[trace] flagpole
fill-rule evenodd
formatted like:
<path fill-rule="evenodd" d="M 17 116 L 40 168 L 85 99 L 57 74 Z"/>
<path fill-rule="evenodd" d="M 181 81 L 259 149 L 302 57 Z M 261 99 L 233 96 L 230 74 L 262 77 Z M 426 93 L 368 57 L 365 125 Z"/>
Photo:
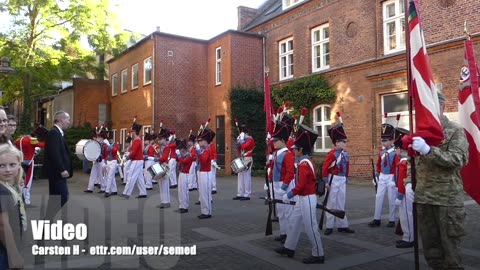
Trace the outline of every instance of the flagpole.
<path fill-rule="evenodd" d="M 414 134 L 413 115 L 413 102 L 414 98 L 411 84 L 412 80 L 411 67 L 410 37 L 409 24 L 409 9 L 410 3 L 414 1 L 412 0 L 408 1 L 404 1 L 405 5 L 404 12 L 405 17 L 404 21 L 405 25 L 406 55 L 407 65 L 407 85 L 409 100 L 408 104 L 409 114 L 409 124 L 410 134 Z M 419 255 L 418 236 L 417 215 L 416 204 L 417 203 L 413 202 L 412 209 L 413 222 L 414 244 L 414 260 L 415 270 L 419 270 Z M 416 185 L 416 178 L 415 157 L 413 154 L 410 158 L 411 172 L 411 178 L 412 190 L 415 191 Z"/>

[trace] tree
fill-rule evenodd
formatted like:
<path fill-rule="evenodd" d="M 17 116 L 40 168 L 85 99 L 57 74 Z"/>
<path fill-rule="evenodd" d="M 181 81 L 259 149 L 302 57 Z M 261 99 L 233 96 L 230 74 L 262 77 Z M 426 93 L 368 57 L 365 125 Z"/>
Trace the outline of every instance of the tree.
<path fill-rule="evenodd" d="M 21 130 L 29 131 L 31 127 L 31 121 L 32 103 L 34 99 L 54 94 L 59 89 L 54 87 L 55 82 L 70 80 L 73 76 L 86 77 L 88 73 L 95 74 L 95 77 L 103 79 L 105 75 L 104 65 L 98 65 L 97 56 L 101 56 L 114 51 L 122 51 L 125 47 L 126 34 L 119 34 L 114 37 L 113 33 L 116 29 L 116 19 L 108 10 L 108 0 L 71 0 L 67 1 L 51 0 L 8 0 L 0 5 L 0 11 L 11 18 L 11 28 L 0 34 L 0 55 L 8 55 L 18 75 L 0 82 L 0 88 L 4 88 L 5 96 L 1 98 L 3 103 L 9 103 L 18 100 L 23 102 L 23 110 L 20 125 Z M 86 39 L 92 48 L 85 48 L 81 42 Z"/>

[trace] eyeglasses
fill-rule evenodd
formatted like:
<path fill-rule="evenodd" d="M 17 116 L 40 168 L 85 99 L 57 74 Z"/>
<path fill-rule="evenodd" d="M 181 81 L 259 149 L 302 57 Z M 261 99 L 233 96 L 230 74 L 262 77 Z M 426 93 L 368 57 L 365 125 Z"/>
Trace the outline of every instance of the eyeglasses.
<path fill-rule="evenodd" d="M 8 119 L 0 119 L 0 123 L 8 123 Z"/>

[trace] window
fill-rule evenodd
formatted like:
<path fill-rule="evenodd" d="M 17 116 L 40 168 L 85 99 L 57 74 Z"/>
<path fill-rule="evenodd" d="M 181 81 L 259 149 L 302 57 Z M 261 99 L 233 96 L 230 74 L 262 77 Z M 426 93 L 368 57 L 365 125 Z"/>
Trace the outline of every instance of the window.
<path fill-rule="evenodd" d="M 283 80 L 288 79 L 293 77 L 293 73 L 294 69 L 293 64 L 293 38 L 287 38 L 289 39 L 282 40 L 279 44 L 279 56 L 280 80 Z"/>
<path fill-rule="evenodd" d="M 132 66 L 132 80 L 131 84 L 132 90 L 138 88 L 138 63 Z"/>
<path fill-rule="evenodd" d="M 116 73 L 112 75 L 111 83 L 112 87 L 112 96 L 116 96 L 118 93 L 119 83 L 118 78 L 118 74 Z"/>
<path fill-rule="evenodd" d="M 144 135 L 150 133 L 151 127 L 150 125 L 146 125 L 148 126 L 143 126 L 142 131 L 143 129 L 143 136 L 146 136 Z"/>
<path fill-rule="evenodd" d="M 127 135 L 127 131 L 126 128 L 122 128 L 121 130 L 120 128 L 120 140 L 122 152 L 124 152 L 126 150 L 125 147 L 125 140 Z"/>
<path fill-rule="evenodd" d="M 384 114 L 387 113 L 386 123 L 393 125 L 395 127 L 399 127 L 404 128 L 408 130 L 409 128 L 409 121 L 408 98 L 408 92 L 400 92 L 402 93 L 388 94 L 382 96 L 382 123 L 384 123 Z M 396 116 L 400 113 L 400 118 L 397 124 Z"/>
<path fill-rule="evenodd" d="M 127 92 L 127 86 L 128 78 L 128 74 L 127 69 L 123 69 L 125 70 L 122 70 L 121 75 L 121 93 L 123 93 Z"/>
<path fill-rule="evenodd" d="M 151 83 L 152 77 L 152 70 L 153 68 L 151 58 L 148 58 L 144 60 L 144 85 Z"/>
<path fill-rule="evenodd" d="M 288 8 L 298 4 L 302 2 L 304 0 L 283 0 L 282 5 L 283 3 L 283 10 L 287 9 Z"/>
<path fill-rule="evenodd" d="M 215 59 L 216 57 L 216 68 L 215 79 L 216 85 L 220 85 L 221 83 L 221 67 L 222 69 L 221 60 L 221 47 L 217 47 L 219 48 L 216 48 Z"/>
<path fill-rule="evenodd" d="M 320 105 L 315 107 L 313 111 L 313 128 L 317 131 L 319 135 L 315 144 L 314 149 L 315 152 L 326 152 L 330 150 L 333 146 L 332 142 L 328 134 L 328 130 L 331 126 L 330 113 L 331 115 L 331 109 L 329 105 Z"/>
<path fill-rule="evenodd" d="M 383 3 L 383 17 L 384 39 L 384 48 L 385 54 L 387 54 L 405 50 L 405 34 L 404 11 L 405 13 L 404 2 L 406 0 L 390 0 Z"/>
<path fill-rule="evenodd" d="M 111 137 L 114 143 L 117 142 L 116 137 L 116 133 L 117 133 L 116 129 L 112 129 L 112 137 Z"/>
<path fill-rule="evenodd" d="M 329 47 L 329 26 L 330 25 L 326 24 L 315 28 L 311 30 L 312 54 L 312 71 L 315 72 L 324 69 L 329 68 L 329 60 L 330 60 L 329 56 L 330 52 Z"/>

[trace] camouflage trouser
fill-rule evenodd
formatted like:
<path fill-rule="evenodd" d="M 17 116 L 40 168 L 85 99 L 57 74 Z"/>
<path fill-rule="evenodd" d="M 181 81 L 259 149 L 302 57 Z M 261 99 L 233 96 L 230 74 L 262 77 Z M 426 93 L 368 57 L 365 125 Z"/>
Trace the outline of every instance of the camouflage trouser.
<path fill-rule="evenodd" d="M 417 204 L 417 213 L 420 235 L 423 245 L 424 254 L 429 266 L 436 270 L 439 269 L 464 269 L 461 264 L 460 245 L 461 237 L 465 235 L 464 227 L 463 223 L 466 215 L 464 207 L 453 207 L 433 205 L 423 204 Z"/>

